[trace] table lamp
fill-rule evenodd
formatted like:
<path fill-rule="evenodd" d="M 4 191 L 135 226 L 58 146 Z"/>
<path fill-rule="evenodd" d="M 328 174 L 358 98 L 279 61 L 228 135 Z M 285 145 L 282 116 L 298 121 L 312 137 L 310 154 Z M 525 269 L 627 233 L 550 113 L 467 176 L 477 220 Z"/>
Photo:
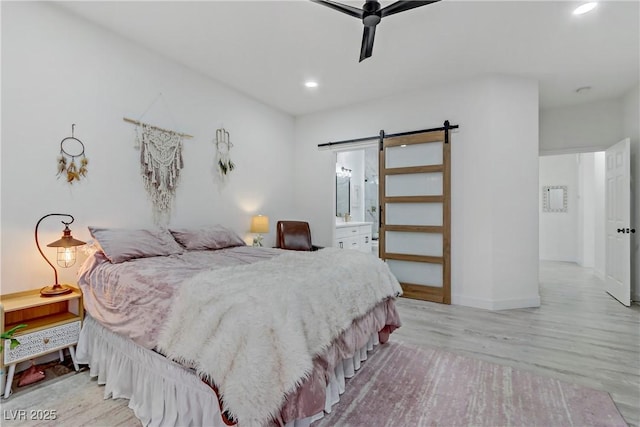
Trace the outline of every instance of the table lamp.
<path fill-rule="evenodd" d="M 262 233 L 269 233 L 269 217 L 261 215 L 257 215 L 252 217 L 251 225 L 250 230 L 251 233 L 257 233 L 253 240 L 253 246 L 262 246 L 262 242 L 263 238 Z"/>
<path fill-rule="evenodd" d="M 72 237 L 71 232 L 68 226 L 74 221 L 73 215 L 65 214 L 50 213 L 40 218 L 35 227 L 35 239 L 38 250 L 42 256 L 54 271 L 54 275 L 55 281 L 53 285 L 47 286 L 41 289 L 40 294 L 46 297 L 66 294 L 72 292 L 72 288 L 67 285 L 62 285 L 58 283 L 58 275 L 57 270 L 53 264 L 49 261 L 40 247 L 38 239 L 38 228 L 41 222 L 46 218 L 52 216 L 59 216 L 71 218 L 70 222 L 61 221 L 65 226 L 62 237 L 58 240 L 47 245 L 47 247 L 57 247 L 57 264 L 61 267 L 66 268 L 72 266 L 76 260 L 76 247 L 86 243 Z"/>

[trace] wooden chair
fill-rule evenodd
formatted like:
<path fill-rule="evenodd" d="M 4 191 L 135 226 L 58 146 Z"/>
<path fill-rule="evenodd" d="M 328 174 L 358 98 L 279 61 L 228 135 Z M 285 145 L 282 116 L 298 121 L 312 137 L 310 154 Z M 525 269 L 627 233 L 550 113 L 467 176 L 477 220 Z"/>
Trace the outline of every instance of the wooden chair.
<path fill-rule="evenodd" d="M 302 251 L 314 251 L 323 248 L 312 244 L 309 223 L 302 221 L 292 221 L 287 220 L 283 221 L 278 221 L 276 228 L 276 247 L 282 249 Z"/>

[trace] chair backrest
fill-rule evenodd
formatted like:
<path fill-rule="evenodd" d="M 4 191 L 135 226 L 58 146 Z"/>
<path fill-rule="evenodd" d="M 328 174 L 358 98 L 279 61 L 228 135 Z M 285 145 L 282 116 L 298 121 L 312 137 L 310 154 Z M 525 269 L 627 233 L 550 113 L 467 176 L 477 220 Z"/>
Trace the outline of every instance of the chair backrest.
<path fill-rule="evenodd" d="M 311 251 L 313 247 L 311 240 L 310 228 L 308 222 L 300 221 L 277 221 L 276 234 L 277 246 L 283 249 L 303 251 Z"/>

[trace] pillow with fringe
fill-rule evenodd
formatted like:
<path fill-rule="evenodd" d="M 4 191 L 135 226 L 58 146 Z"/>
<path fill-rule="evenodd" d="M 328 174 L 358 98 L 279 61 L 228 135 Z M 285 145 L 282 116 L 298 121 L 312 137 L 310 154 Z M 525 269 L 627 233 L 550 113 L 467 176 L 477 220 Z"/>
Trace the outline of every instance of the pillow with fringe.
<path fill-rule="evenodd" d="M 213 226 L 207 226 L 196 228 L 170 228 L 171 233 L 177 242 L 181 244 L 186 250 L 213 250 L 246 245 L 242 238 L 235 232 L 221 225 L 215 225 Z"/>
<path fill-rule="evenodd" d="M 93 238 L 97 241 L 105 255 L 112 263 L 119 263 L 133 259 L 160 256 L 165 256 L 175 254 L 180 254 L 184 252 L 184 248 L 177 243 L 170 232 L 166 229 L 138 229 L 108 228 L 89 226 L 89 230 Z"/>

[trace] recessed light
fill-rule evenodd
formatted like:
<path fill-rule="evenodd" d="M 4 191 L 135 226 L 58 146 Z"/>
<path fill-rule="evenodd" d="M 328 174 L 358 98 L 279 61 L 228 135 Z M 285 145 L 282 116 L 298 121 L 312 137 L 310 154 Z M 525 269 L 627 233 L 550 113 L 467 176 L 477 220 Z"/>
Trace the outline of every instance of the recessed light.
<path fill-rule="evenodd" d="M 304 83 L 305 87 L 310 88 L 314 88 L 318 87 L 318 83 L 315 81 L 307 81 Z"/>
<path fill-rule="evenodd" d="M 582 5 L 576 8 L 573 12 L 574 15 L 581 15 L 593 10 L 597 5 L 597 2 L 591 2 L 583 4 Z"/>

